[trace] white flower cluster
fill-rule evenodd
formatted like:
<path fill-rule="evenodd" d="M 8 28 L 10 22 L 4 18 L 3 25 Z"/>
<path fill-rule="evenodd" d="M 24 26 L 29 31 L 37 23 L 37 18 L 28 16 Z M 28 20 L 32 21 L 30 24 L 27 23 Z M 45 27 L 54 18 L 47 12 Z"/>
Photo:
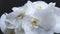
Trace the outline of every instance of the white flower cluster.
<path fill-rule="evenodd" d="M 55 8 L 55 3 L 52 3 L 52 2 L 48 4 L 46 2 L 42 1 L 38 1 L 34 2 L 28 1 L 24 6 L 18 7 L 13 7 L 12 10 L 14 11 L 8 14 L 6 13 L 1 16 L 0 21 L 0 27 L 3 33 L 6 34 L 54 34 L 52 33 L 56 32 L 60 33 L 59 26 L 56 24 L 60 24 L 60 23 L 56 23 L 56 20 L 59 21 L 56 19 L 58 14 L 59 17 L 60 13 L 60 8 L 56 7 Z M 57 29 L 58 29 L 58 30 L 57 31 Z"/>

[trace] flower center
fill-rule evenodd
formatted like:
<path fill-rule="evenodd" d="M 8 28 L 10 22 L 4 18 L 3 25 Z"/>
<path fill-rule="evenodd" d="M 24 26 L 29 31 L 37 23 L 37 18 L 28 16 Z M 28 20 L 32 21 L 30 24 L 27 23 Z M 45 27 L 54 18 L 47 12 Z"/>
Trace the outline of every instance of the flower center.
<path fill-rule="evenodd" d="M 40 20 L 36 18 L 33 18 L 31 23 L 33 28 L 35 26 L 36 26 L 38 21 Z"/>
<path fill-rule="evenodd" d="M 20 17 L 22 20 L 24 16 L 24 13 L 20 13 L 17 17 Z"/>

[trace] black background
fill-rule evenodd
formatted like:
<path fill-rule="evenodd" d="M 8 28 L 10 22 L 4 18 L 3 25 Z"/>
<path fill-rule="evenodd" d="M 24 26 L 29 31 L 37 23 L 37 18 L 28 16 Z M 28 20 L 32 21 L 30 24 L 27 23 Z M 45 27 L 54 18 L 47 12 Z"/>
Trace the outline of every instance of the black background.
<path fill-rule="evenodd" d="M 24 5 L 28 0 L 0 0 L 0 16 L 4 13 L 6 13 L 4 12 L 8 13 L 12 12 L 11 8 L 14 7 L 16 7 Z M 60 7 L 60 0 L 41 0 L 47 2 L 48 3 L 52 2 L 56 2 L 56 6 L 59 7 Z M 37 1 L 41 1 L 39 0 L 31 0 L 32 2 Z M 0 34 L 2 34 L 1 32 Z"/>

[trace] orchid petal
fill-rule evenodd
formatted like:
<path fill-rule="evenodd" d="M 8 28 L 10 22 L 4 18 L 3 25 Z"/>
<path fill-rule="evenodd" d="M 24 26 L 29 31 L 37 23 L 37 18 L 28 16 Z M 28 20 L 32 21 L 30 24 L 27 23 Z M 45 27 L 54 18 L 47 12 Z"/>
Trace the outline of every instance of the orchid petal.
<path fill-rule="evenodd" d="M 3 14 L 0 19 L 0 27 L 3 33 L 4 33 L 4 32 L 6 28 L 5 19 L 6 21 L 6 16 L 7 15 Z"/>

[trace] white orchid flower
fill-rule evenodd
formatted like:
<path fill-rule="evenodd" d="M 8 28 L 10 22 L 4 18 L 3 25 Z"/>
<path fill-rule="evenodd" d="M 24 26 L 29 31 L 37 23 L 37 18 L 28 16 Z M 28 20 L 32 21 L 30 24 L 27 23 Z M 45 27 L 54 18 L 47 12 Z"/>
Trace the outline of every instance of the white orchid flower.
<path fill-rule="evenodd" d="M 7 28 L 10 29 L 14 29 L 19 27 L 17 26 L 21 25 L 21 22 L 24 16 L 24 10 L 23 9 L 25 8 L 19 7 L 15 7 L 11 9 L 14 11 L 6 15 L 4 13 L 1 17 L 0 22 L 1 26 L 0 24 L 1 28 L 1 29 L 3 32 L 4 33 Z M 10 22 L 10 26 L 9 24 Z M 8 34 L 7 32 L 6 34 Z M 18 25 L 18 24 L 19 24 L 20 25 Z M 3 26 L 4 26 L 4 27 L 3 28 Z"/>
<path fill-rule="evenodd" d="M 26 29 L 28 27 L 28 32 L 25 33 L 28 34 L 28 33 L 35 34 L 40 34 L 38 33 L 43 34 L 53 34 L 54 33 L 53 30 L 55 24 L 55 20 L 54 15 L 51 11 L 52 11 L 50 7 L 49 5 L 49 7 L 45 9 L 38 12 L 36 11 L 37 12 L 33 15 L 36 17 L 41 21 L 38 22 L 38 26 L 37 26 L 39 28 L 35 29 L 34 29 L 35 28 L 37 27 L 35 27 L 34 26 L 36 25 L 33 23 L 31 24 L 33 24 L 32 28 L 33 27 L 33 30 L 30 29 L 31 27 L 28 26 L 25 26 Z M 25 29 L 25 31 L 26 31 L 26 30 Z M 46 31 L 47 31 L 47 32 L 46 33 Z M 42 33 L 43 32 L 45 33 Z"/>
<path fill-rule="evenodd" d="M 3 22 L 1 25 L 1 28 L 4 34 L 5 30 L 6 29 L 8 24 L 6 23 L 5 22 L 5 21 L 8 22 L 14 26 L 15 27 L 9 27 L 12 25 L 8 26 L 8 30 L 10 28 L 11 29 L 15 29 L 15 28 L 18 29 L 18 28 L 21 29 L 22 18 L 23 19 L 25 15 L 25 12 L 26 6 L 21 6 L 23 7 L 14 7 L 12 8 L 13 12 L 12 12 L 7 15 L 2 15 L 0 20 L 1 22 L 0 23 Z M 5 24 L 4 30 L 2 26 L 4 26 Z M 8 34 L 7 32 L 6 34 Z M 6 24 L 7 24 L 7 25 L 6 26 Z M 18 26 L 18 24 L 19 24 L 19 25 Z M 16 30 L 16 31 L 17 31 L 18 30 Z"/>
<path fill-rule="evenodd" d="M 41 34 L 43 34 L 42 32 L 44 32 L 44 34 L 46 33 L 46 34 L 53 34 L 54 33 L 53 30 L 55 25 L 55 18 L 54 18 L 54 14 L 52 13 L 52 8 L 55 7 L 55 3 L 52 4 L 52 3 L 48 4 L 49 5 L 41 10 L 38 10 L 32 7 L 33 5 L 30 6 L 36 11 L 34 12 L 34 17 L 37 17 L 41 21 L 38 22 L 39 24 L 38 24 L 38 28 L 40 28 L 40 30 L 39 29 L 35 30 L 37 34 L 41 33 Z M 37 1 L 37 4 L 39 4 Z M 42 4 L 41 2 L 40 4 Z M 39 6 L 39 5 L 36 5 Z M 33 10 L 32 10 L 33 11 Z M 38 31 L 37 30 L 38 30 Z M 38 32 L 39 31 L 39 32 Z M 46 31 L 47 31 L 47 32 Z"/>
<path fill-rule="evenodd" d="M 11 24 L 9 22 L 6 18 L 6 16 L 9 14 L 3 14 L 0 19 L 0 27 L 2 31 L 4 34 L 8 34 L 12 28 L 13 31 L 14 26 Z M 8 33 L 8 31 L 9 31 L 9 32 Z"/>

